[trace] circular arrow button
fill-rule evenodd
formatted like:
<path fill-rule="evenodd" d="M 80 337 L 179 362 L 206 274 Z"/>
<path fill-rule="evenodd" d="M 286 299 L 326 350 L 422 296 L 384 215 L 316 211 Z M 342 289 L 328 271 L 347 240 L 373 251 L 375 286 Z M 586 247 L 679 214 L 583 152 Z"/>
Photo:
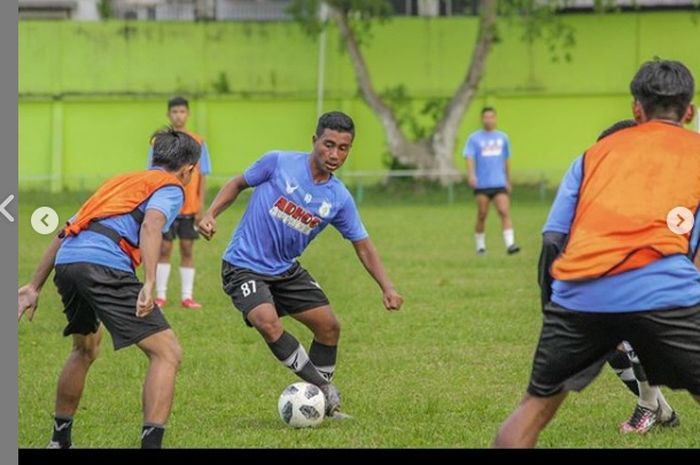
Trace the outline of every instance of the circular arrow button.
<path fill-rule="evenodd" d="M 32 213 L 31 220 L 32 227 L 38 234 L 47 235 L 53 233 L 56 229 L 59 222 L 59 218 L 57 212 L 52 208 L 44 206 L 38 208 Z"/>
<path fill-rule="evenodd" d="M 675 234 L 682 235 L 690 232 L 694 224 L 694 217 L 691 211 L 684 207 L 676 207 L 669 211 L 666 219 L 668 228 Z"/>

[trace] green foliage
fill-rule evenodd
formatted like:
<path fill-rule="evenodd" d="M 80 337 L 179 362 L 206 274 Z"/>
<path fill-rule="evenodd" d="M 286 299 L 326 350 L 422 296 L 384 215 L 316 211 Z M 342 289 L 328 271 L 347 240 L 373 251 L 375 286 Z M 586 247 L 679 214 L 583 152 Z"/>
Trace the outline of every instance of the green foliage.
<path fill-rule="evenodd" d="M 421 107 L 416 109 L 413 103 L 416 99 L 409 95 L 407 88 L 403 84 L 386 89 L 381 95 L 382 100 L 391 107 L 401 129 L 408 138 L 414 141 L 420 141 L 429 138 L 433 133 L 436 125 L 444 113 L 445 108 L 449 100 L 445 98 L 431 98 L 425 101 Z M 392 170 L 403 169 L 412 169 L 416 167 L 402 164 L 389 153 L 385 152 L 383 156 L 383 165 Z"/>
<path fill-rule="evenodd" d="M 385 0 L 325 0 L 327 5 L 338 13 L 347 16 L 360 44 L 366 42 L 371 36 L 371 24 L 376 21 L 383 22 L 389 20 L 393 11 L 391 4 Z M 326 22 L 319 16 L 321 0 L 293 0 L 287 10 L 302 27 L 305 32 L 312 36 L 317 34 L 326 26 Z"/>
<path fill-rule="evenodd" d="M 217 79 L 212 82 L 212 86 L 215 92 L 219 94 L 226 94 L 231 92 L 231 90 L 227 74 L 224 72 L 220 72 Z"/>
<path fill-rule="evenodd" d="M 409 138 L 415 141 L 423 140 L 427 138 L 433 133 L 435 126 L 444 112 L 445 107 L 448 102 L 448 98 L 432 98 L 427 100 L 417 111 L 412 105 L 416 98 L 410 96 L 405 85 L 399 85 L 387 89 L 381 94 L 382 100 L 391 107 L 395 115 L 400 126 L 405 132 Z"/>
<path fill-rule="evenodd" d="M 97 7 L 101 19 L 108 19 L 113 17 L 112 6 L 112 0 L 100 0 Z"/>

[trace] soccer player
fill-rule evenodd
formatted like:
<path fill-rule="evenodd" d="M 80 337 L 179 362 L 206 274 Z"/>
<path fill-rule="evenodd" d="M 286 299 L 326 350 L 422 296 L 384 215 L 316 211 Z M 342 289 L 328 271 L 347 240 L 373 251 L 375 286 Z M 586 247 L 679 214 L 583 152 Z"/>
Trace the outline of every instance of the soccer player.
<path fill-rule="evenodd" d="M 520 405 L 503 424 L 493 444 L 498 447 L 532 447 L 573 386 L 567 381 L 577 377 L 578 389 L 590 383 L 598 374 L 607 354 L 623 340 L 631 343 L 645 367 L 649 384 L 687 390 L 700 404 L 700 255 L 696 254 L 700 237 L 700 227 L 684 233 L 668 220 L 677 207 L 684 207 L 683 214 L 697 215 L 700 202 L 700 135 L 681 127 L 693 118 L 694 81 L 689 70 L 680 62 L 656 59 L 641 66 L 631 83 L 634 117 L 640 124 L 613 134 L 597 142 L 575 161 L 565 176 L 547 222 L 546 231 L 569 230 L 569 237 L 560 256 L 554 260 L 551 269 L 553 280 L 551 302 L 545 305 L 543 326 L 535 356 L 528 391 Z M 567 197 L 573 190 L 579 193 L 575 211 L 569 211 Z"/>
<path fill-rule="evenodd" d="M 170 227 L 182 205 L 184 198 L 184 186 L 188 184 L 200 155 L 200 145 L 185 133 L 173 130 L 164 130 L 156 133 L 153 139 L 153 169 L 117 176 L 104 183 L 83 205 L 45 252 L 30 282 L 18 290 L 18 321 L 26 311 L 31 322 L 37 307 L 39 294 L 51 271 L 55 268 L 54 282 L 62 299 L 67 325 L 63 332 L 64 336 L 73 335 L 73 348 L 58 379 L 53 435 L 48 448 L 71 448 L 73 418 L 81 398 L 88 371 L 98 354 L 104 324 L 111 335 L 115 351 L 136 344 L 150 361 L 143 388 L 143 425 L 141 437 L 141 448 L 160 448 L 173 399 L 175 379 L 181 356 L 181 349 L 175 335 L 153 298 L 157 263 L 162 238 L 161 233 Z M 141 261 L 144 266 L 144 284 L 140 283 L 134 271 Z"/>
<path fill-rule="evenodd" d="M 609 353 L 606 358 L 608 363 L 613 369 L 617 376 L 638 399 L 634 412 L 629 419 L 620 426 L 620 431 L 624 433 L 646 433 L 656 425 L 668 427 L 674 427 L 679 425 L 680 421 L 676 413 L 668 403 L 658 386 L 651 386 L 648 382 L 646 374 L 633 349 L 627 342 L 622 342 L 617 348 Z M 545 226 L 544 233 L 549 239 L 543 244 L 538 272 L 540 285 L 542 293 L 542 303 L 543 307 L 550 302 L 552 278 L 549 272 L 552 263 L 559 255 L 568 238 L 568 225 L 554 222 Z M 563 184 L 561 188 L 562 192 L 557 202 L 567 202 L 567 210 L 574 212 L 579 195 L 576 187 Z M 620 130 L 636 126 L 637 122 L 633 120 L 623 120 L 614 124 L 602 132 L 598 137 L 598 141 Z M 564 207 L 561 204 L 559 210 Z"/>
<path fill-rule="evenodd" d="M 241 191 L 250 187 L 255 188 L 245 212 L 223 256 L 222 273 L 223 287 L 248 325 L 256 328 L 278 360 L 305 381 L 320 387 L 326 397 L 327 416 L 341 418 L 347 416 L 339 412 L 340 396 L 332 382 L 335 370 L 340 325 L 320 284 L 296 261 L 313 239 L 330 223 L 352 243 L 359 259 L 381 288 L 384 306 L 389 310 L 399 310 L 403 301 L 391 282 L 360 218 L 351 194 L 333 173 L 342 166 L 350 152 L 355 134 L 354 123 L 350 117 L 340 112 L 330 112 L 321 116 L 312 140 L 313 146 L 311 153 L 269 151 L 241 175 L 235 177 L 220 190 L 200 224 L 200 232 L 209 240 L 216 231 L 216 218 L 235 201 Z M 280 320 L 283 315 L 290 315 L 313 331 L 313 340 L 308 353 L 296 338 L 285 330 Z"/>
<path fill-rule="evenodd" d="M 180 246 L 181 306 L 187 309 L 199 309 L 203 306 L 193 298 L 193 291 L 195 275 L 194 260 L 194 242 L 199 236 L 196 228 L 204 209 L 206 178 L 211 172 L 211 164 L 207 146 L 202 137 L 186 128 L 189 112 L 189 103 L 184 97 L 174 97 L 168 101 L 168 111 L 167 116 L 173 129 L 189 134 L 201 147 L 201 156 L 190 182 L 185 188 L 185 201 L 178 216 L 169 229 L 164 233 L 156 275 L 156 304 L 163 309 L 167 304 L 167 289 L 171 268 L 170 260 L 174 240 L 178 237 Z M 151 167 L 152 147 L 148 153 L 149 167 Z"/>
<path fill-rule="evenodd" d="M 486 254 L 485 223 L 490 203 L 492 200 L 502 221 L 503 237 L 508 254 L 515 254 L 521 250 L 515 243 L 513 227 L 509 212 L 510 204 L 509 196 L 511 192 L 509 160 L 511 154 L 508 136 L 503 132 L 496 130 L 497 116 L 494 107 L 484 107 L 481 113 L 483 129 L 470 134 L 463 151 L 463 155 L 467 161 L 469 185 L 474 189 L 477 207 L 477 219 L 475 227 L 475 237 L 477 254 L 481 255 Z"/>

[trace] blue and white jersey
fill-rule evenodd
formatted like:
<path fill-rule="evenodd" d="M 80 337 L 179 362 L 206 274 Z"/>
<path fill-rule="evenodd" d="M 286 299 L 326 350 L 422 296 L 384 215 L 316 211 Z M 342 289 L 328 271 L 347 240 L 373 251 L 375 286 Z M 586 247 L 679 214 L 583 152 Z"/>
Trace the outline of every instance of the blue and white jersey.
<path fill-rule="evenodd" d="M 342 182 L 333 176 L 324 183 L 315 183 L 312 177 L 309 154 L 304 152 L 269 152 L 245 171 L 244 177 L 248 185 L 255 188 L 245 212 L 224 254 L 224 260 L 233 265 L 251 270 L 257 273 L 269 275 L 278 275 L 290 269 L 309 244 L 328 224 L 332 224 L 346 239 L 354 242 L 367 238 L 368 234 L 361 220 L 352 196 Z"/>

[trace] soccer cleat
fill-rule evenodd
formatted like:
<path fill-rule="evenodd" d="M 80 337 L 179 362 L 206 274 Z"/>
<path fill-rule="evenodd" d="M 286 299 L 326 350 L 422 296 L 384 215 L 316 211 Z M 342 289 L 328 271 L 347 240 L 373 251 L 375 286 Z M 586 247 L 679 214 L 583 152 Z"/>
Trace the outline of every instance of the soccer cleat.
<path fill-rule="evenodd" d="M 71 449 L 72 445 L 71 444 L 65 445 L 61 444 L 60 442 L 51 440 L 47 446 L 46 449 Z"/>
<path fill-rule="evenodd" d="M 330 383 L 325 385 L 319 386 L 325 397 L 326 403 L 325 412 L 326 416 L 332 417 L 335 412 L 339 410 L 341 399 L 340 394 L 336 387 Z"/>
<path fill-rule="evenodd" d="M 337 409 L 326 415 L 326 417 L 332 420 L 339 421 L 348 420 L 353 418 L 352 416 Z"/>
<path fill-rule="evenodd" d="M 165 299 L 157 298 L 154 300 L 154 304 L 160 308 L 161 309 L 162 309 L 166 306 L 167 302 Z"/>
<path fill-rule="evenodd" d="M 620 433 L 631 433 L 644 434 L 651 430 L 658 422 L 660 411 L 660 409 L 655 411 L 637 404 L 631 417 L 620 426 Z"/>
<path fill-rule="evenodd" d="M 202 308 L 202 305 L 194 300 L 193 298 L 189 298 L 181 301 L 181 304 L 183 308 L 190 309 L 198 309 Z"/>
<path fill-rule="evenodd" d="M 514 244 L 507 248 L 507 252 L 510 256 L 511 255 L 518 253 L 520 250 L 519 246 L 518 246 Z"/>
<path fill-rule="evenodd" d="M 680 425 L 680 421 L 679 417 L 676 413 L 676 412 L 672 410 L 671 415 L 668 419 L 663 419 L 659 414 L 658 425 L 661 427 L 666 427 L 671 428 L 676 427 Z"/>
<path fill-rule="evenodd" d="M 482 256 L 486 254 L 486 249 L 484 248 L 479 248 L 481 249 L 477 249 L 477 255 Z"/>

